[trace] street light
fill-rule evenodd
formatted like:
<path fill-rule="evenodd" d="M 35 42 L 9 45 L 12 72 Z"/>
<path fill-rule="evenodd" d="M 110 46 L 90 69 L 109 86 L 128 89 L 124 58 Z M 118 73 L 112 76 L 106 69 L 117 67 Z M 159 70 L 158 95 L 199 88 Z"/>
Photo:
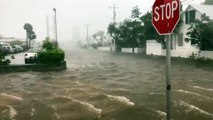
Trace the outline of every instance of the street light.
<path fill-rule="evenodd" d="M 89 25 L 90 24 L 86 24 L 87 37 L 87 41 L 88 49 L 90 47 L 89 36 L 89 29 L 88 31 L 89 27 L 88 29 Z"/>
<path fill-rule="evenodd" d="M 54 7 L 53 10 L 55 14 L 55 35 L 56 43 L 56 47 L 58 47 L 57 34 L 57 24 L 56 13 L 56 9 Z"/>

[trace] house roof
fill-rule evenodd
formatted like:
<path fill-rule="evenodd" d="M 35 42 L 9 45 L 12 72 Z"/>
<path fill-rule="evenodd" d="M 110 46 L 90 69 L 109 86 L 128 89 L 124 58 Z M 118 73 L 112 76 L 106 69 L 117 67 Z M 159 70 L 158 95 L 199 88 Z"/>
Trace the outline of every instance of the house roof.
<path fill-rule="evenodd" d="M 201 14 L 205 14 L 204 13 L 208 16 L 209 16 L 210 19 L 213 20 L 213 14 L 212 9 L 213 11 L 213 5 L 201 5 L 197 4 L 199 5 L 191 4 L 186 8 L 186 11 L 192 7 L 193 8 L 200 12 Z"/>

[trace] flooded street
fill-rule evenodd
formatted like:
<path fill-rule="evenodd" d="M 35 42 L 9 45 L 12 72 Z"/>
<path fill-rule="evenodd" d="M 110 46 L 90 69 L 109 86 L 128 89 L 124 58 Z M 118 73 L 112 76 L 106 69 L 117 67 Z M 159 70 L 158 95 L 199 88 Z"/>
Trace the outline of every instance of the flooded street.
<path fill-rule="evenodd" d="M 94 50 L 70 49 L 66 51 L 67 70 L 63 71 L 47 72 L 32 72 L 32 71 L 20 73 L 0 73 L 0 119 L 3 120 L 164 120 L 166 115 L 165 110 L 165 59 L 155 57 L 151 58 L 140 55 L 118 53 L 102 52 Z M 197 68 L 193 65 L 175 61 L 172 64 L 172 81 L 173 87 L 172 96 L 173 100 L 172 111 L 172 120 L 213 120 L 213 70 Z"/>

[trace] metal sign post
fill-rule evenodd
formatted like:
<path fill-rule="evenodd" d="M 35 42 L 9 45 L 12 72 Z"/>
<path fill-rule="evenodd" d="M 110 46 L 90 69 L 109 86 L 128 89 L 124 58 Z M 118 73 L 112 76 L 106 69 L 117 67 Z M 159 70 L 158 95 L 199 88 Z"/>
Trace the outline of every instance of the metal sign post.
<path fill-rule="evenodd" d="M 155 1 L 152 8 L 152 23 L 159 35 L 167 35 L 166 40 L 167 40 L 167 44 L 166 61 L 166 120 L 170 120 L 171 118 L 171 87 L 172 89 L 171 84 L 171 48 L 171 40 L 170 42 L 171 37 L 172 36 L 170 36 L 178 23 L 178 22 L 180 18 L 180 0 L 155 0 Z"/>
<path fill-rule="evenodd" d="M 167 46 L 166 57 L 166 102 L 167 106 L 166 107 L 166 114 L 167 112 L 166 120 L 170 120 L 171 118 L 171 111 L 170 113 L 171 109 L 171 46 L 170 42 L 171 44 L 170 38 L 171 40 L 171 36 L 169 35 L 168 34 L 167 40 L 167 44 L 166 48 Z"/>

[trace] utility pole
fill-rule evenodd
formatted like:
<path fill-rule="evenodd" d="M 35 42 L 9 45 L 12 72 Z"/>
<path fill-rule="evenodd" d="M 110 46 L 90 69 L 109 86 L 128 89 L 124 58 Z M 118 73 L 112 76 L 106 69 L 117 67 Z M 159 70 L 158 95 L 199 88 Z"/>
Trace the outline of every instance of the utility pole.
<path fill-rule="evenodd" d="M 87 44 L 89 48 L 89 27 L 88 29 L 89 25 L 90 24 L 86 24 L 87 37 L 86 40 L 87 38 Z"/>
<path fill-rule="evenodd" d="M 113 23 L 116 23 L 116 9 L 118 9 L 118 7 L 116 7 L 115 3 L 112 8 L 111 6 L 110 9 L 113 9 Z"/>
<path fill-rule="evenodd" d="M 57 34 L 57 22 L 56 9 L 54 7 L 53 10 L 55 14 L 55 37 L 56 43 L 56 47 L 58 47 Z"/>
<path fill-rule="evenodd" d="M 118 9 L 118 7 L 116 7 L 115 3 L 112 8 L 111 6 L 110 9 L 113 9 L 113 24 L 116 25 L 116 9 Z M 116 51 L 116 44 L 115 37 L 113 41 L 114 51 Z"/>
<path fill-rule="evenodd" d="M 79 41 L 79 28 L 77 26 L 76 31 L 76 41 Z"/>
<path fill-rule="evenodd" d="M 47 15 L 47 22 L 46 20 L 47 28 L 47 37 L 49 40 L 49 20 Z"/>
<path fill-rule="evenodd" d="M 28 48 L 28 33 L 26 29 L 26 48 L 28 51 L 29 46 Z"/>

